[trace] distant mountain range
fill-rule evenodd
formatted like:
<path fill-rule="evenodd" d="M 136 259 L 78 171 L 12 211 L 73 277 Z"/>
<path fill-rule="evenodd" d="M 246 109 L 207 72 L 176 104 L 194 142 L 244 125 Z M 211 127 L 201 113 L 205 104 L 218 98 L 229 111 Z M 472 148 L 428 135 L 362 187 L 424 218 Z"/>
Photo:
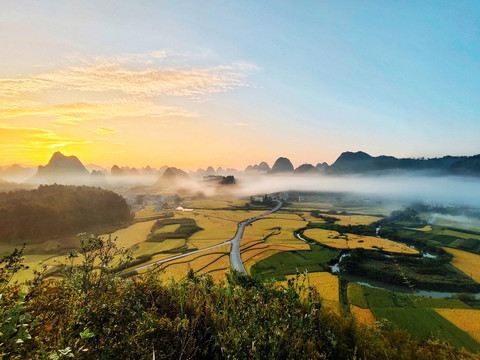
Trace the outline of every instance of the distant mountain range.
<path fill-rule="evenodd" d="M 374 157 L 364 152 L 360 151 L 358 152 L 345 152 L 341 154 L 333 164 L 329 166 L 327 163 L 318 163 L 315 167 L 311 164 L 303 164 L 295 169 L 289 159 L 282 157 L 278 158 L 271 169 L 272 170 L 268 170 L 268 164 L 262 161 L 262 169 L 257 165 L 251 165 L 247 167 L 246 172 L 257 171 L 261 171 L 273 174 L 277 173 L 312 174 L 320 173 L 325 174 L 359 174 L 382 175 L 399 172 L 424 172 L 433 175 L 471 175 L 476 176 L 480 175 L 480 155 L 468 156 L 447 156 L 439 158 L 431 158 L 429 159 L 399 158 L 383 155 Z"/>
<path fill-rule="evenodd" d="M 359 151 L 360 152 L 344 152 L 339 157 L 332 165 L 325 169 L 326 172 L 340 174 L 355 174 L 376 173 L 380 174 L 384 173 L 402 171 L 420 171 L 427 172 L 438 175 L 480 175 L 480 155 L 470 156 L 447 156 L 439 158 L 432 158 L 428 159 L 398 158 L 382 155 L 377 157 L 373 157 L 367 153 Z"/>
<path fill-rule="evenodd" d="M 263 161 L 258 164 L 248 166 L 245 170 L 245 174 L 278 174 L 309 175 L 313 174 L 338 175 L 346 174 L 367 175 L 378 175 L 395 174 L 403 172 L 428 174 L 437 176 L 446 175 L 480 176 L 480 155 L 468 156 L 446 156 L 439 158 L 399 158 L 383 155 L 375 157 L 363 152 L 343 152 L 333 164 L 319 163 L 315 166 L 311 164 L 303 164 L 295 168 L 289 159 L 285 157 L 279 157 L 271 168 L 267 162 Z M 20 165 L 0 166 L 0 180 L 11 180 L 23 182 L 15 179 L 29 177 L 26 183 L 31 184 L 81 184 L 102 186 L 105 182 L 105 177 L 110 175 L 109 182 L 124 181 L 119 178 L 124 178 L 129 181 L 138 181 L 131 178 L 158 179 L 157 184 L 167 184 L 181 179 L 185 180 L 194 177 L 212 177 L 206 180 L 219 179 L 238 174 L 238 170 L 229 168 L 225 170 L 209 166 L 207 170 L 199 169 L 188 174 L 184 171 L 173 167 L 156 169 L 147 166 L 139 169 L 114 165 L 109 171 L 97 165 L 89 164 L 86 168 L 76 156 L 66 156 L 59 152 L 55 152 L 46 166 L 39 166 L 35 174 L 32 174 L 36 169 Z M 14 185 L 4 183 L 4 187 L 9 188 Z"/>

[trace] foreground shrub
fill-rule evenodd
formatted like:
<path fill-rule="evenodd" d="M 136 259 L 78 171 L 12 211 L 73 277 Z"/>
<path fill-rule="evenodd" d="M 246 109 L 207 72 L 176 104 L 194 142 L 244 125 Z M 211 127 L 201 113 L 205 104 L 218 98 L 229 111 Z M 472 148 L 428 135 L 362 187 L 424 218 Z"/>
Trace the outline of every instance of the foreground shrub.
<path fill-rule="evenodd" d="M 215 284 L 209 275 L 195 275 L 192 271 L 180 282 L 163 282 L 153 270 L 146 274 L 129 278 L 121 277 L 118 270 L 128 267 L 128 259 L 124 251 L 117 249 L 114 240 L 82 236 L 82 252 L 70 254 L 61 279 L 45 279 L 41 272 L 21 293 L 17 286 L 8 284 L 10 272 L 21 270 L 21 251 L 4 267 L 4 285 L 1 291 L 1 302 L 0 326 L 4 329 L 12 325 L 16 331 L 7 333 L 2 330 L 0 347 L 3 359 L 222 359 L 476 359 L 476 355 L 454 349 L 450 345 L 433 340 L 420 343 L 415 341 L 405 332 L 389 328 L 375 329 L 358 326 L 350 316 L 339 316 L 324 309 L 317 293 L 305 285 L 302 275 L 290 281 L 286 288 L 273 283 L 265 283 L 232 271 L 224 283 Z"/>

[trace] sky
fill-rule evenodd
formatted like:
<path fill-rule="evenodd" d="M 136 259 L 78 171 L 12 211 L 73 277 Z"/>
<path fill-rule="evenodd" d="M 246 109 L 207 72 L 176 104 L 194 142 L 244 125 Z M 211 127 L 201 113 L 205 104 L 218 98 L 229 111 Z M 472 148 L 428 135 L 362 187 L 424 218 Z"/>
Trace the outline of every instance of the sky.
<path fill-rule="evenodd" d="M 278 156 L 288 157 L 296 167 L 304 163 L 332 162 L 344 151 L 364 151 L 374 155 L 386 154 L 401 157 L 434 157 L 448 155 L 473 155 L 480 152 L 480 2 L 476 1 L 217 1 L 128 1 L 124 0 L 40 1 L 4 0 L 0 12 L 0 165 L 19 163 L 32 165 L 45 164 L 54 151 L 77 156 L 85 164 L 94 163 L 103 166 L 175 166 L 187 169 L 211 166 L 242 168 L 266 160 L 271 166 Z"/>

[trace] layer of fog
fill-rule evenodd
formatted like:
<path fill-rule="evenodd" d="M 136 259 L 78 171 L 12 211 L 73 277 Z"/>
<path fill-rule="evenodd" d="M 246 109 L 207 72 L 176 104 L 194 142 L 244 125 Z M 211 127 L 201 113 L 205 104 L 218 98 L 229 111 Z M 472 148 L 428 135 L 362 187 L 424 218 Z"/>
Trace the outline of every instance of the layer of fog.
<path fill-rule="evenodd" d="M 360 194 L 367 196 L 378 196 L 406 201 L 422 201 L 447 205 L 466 205 L 480 208 L 480 183 L 479 179 L 468 177 L 457 177 L 451 176 L 441 177 L 409 176 L 357 177 L 353 176 L 268 176 L 242 177 L 238 179 L 237 195 L 243 196 L 292 190 L 328 192 L 342 192 Z"/>

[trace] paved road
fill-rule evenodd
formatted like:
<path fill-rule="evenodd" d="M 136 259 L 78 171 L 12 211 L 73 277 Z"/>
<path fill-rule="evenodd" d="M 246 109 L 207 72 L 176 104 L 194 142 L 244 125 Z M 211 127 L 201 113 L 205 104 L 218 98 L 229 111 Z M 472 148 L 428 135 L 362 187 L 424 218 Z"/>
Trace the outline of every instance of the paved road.
<path fill-rule="evenodd" d="M 248 225 L 255 221 L 276 211 L 283 205 L 280 201 L 277 201 L 277 205 L 271 210 L 259 216 L 247 219 L 239 223 L 238 226 L 237 231 L 235 235 L 231 240 L 232 246 L 230 253 L 230 259 L 231 267 L 236 270 L 244 274 L 247 274 L 246 270 L 241 259 L 240 244 L 241 239 L 246 225 Z"/>
<path fill-rule="evenodd" d="M 237 231 L 234 237 L 230 240 L 223 242 L 219 244 L 204 248 L 194 251 L 160 260 L 150 264 L 144 265 L 134 269 L 138 271 L 146 268 L 182 258 L 191 255 L 201 252 L 205 251 L 228 244 L 233 244 L 230 253 L 230 260 L 232 268 L 246 275 L 246 272 L 240 254 L 240 241 L 243 235 L 244 230 L 245 226 L 253 222 L 278 210 L 282 205 L 281 201 L 276 201 L 277 205 L 271 210 L 263 214 L 256 217 L 247 219 L 242 221 L 238 225 Z"/>

